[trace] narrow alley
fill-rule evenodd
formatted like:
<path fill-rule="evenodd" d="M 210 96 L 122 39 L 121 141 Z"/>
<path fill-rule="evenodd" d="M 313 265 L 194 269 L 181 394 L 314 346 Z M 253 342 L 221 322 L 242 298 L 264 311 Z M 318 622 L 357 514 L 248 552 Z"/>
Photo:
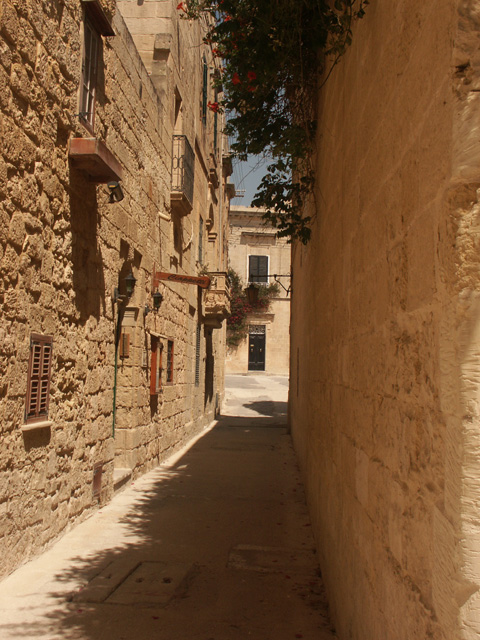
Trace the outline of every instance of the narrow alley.
<path fill-rule="evenodd" d="M 282 376 L 227 376 L 226 401 L 222 417 L 163 465 L 134 482 L 93 516 L 64 535 L 52 548 L 23 566 L 0 584 L 0 637 L 5 640 L 22 638 L 52 640 L 231 640 L 249 638 L 257 640 L 327 640 L 335 637 L 328 621 L 326 604 L 318 568 L 304 493 L 286 425 L 288 378 Z"/>

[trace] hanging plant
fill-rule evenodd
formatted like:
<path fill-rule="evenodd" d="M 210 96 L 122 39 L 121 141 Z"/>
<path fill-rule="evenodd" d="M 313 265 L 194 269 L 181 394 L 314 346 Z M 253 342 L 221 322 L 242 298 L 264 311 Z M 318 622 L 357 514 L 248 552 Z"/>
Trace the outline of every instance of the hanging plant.
<path fill-rule="evenodd" d="M 248 302 L 245 292 L 245 286 L 242 282 L 240 277 L 233 269 L 229 269 L 228 276 L 230 280 L 231 300 L 231 313 L 227 320 L 227 345 L 230 347 L 236 347 L 245 339 L 248 333 L 248 315 L 257 312 L 267 312 L 273 298 L 279 295 L 279 286 L 276 282 L 266 285 L 257 285 L 259 289 L 258 301 L 252 304 Z"/>
<path fill-rule="evenodd" d="M 213 54 L 221 59 L 223 67 L 222 76 L 215 81 L 217 87 L 223 86 L 224 99 L 208 106 L 214 111 L 227 111 L 226 133 L 233 138 L 232 151 L 242 161 L 252 155 L 263 155 L 271 160 L 252 205 L 266 208 L 265 220 L 277 228 L 278 235 L 306 243 L 310 236 L 311 217 L 304 215 L 304 204 L 314 188 L 314 176 L 311 160 L 316 123 L 315 102 L 320 77 L 327 77 L 351 43 L 353 20 L 363 17 L 368 0 L 210 0 L 189 0 L 178 5 L 178 9 L 186 19 L 207 18 L 206 42 L 211 44 Z"/>

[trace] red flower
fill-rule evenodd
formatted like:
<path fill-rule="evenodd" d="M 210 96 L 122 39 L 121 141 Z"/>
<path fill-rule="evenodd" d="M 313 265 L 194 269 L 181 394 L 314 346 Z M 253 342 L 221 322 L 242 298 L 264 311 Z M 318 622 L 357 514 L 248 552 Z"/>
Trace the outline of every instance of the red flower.
<path fill-rule="evenodd" d="M 208 104 L 207 105 L 209 109 L 216 113 L 217 113 L 220 111 L 220 107 L 218 102 L 208 102 Z"/>
<path fill-rule="evenodd" d="M 241 81 L 238 73 L 236 72 L 235 72 L 232 77 L 232 83 L 233 85 L 237 85 L 241 83 Z"/>
<path fill-rule="evenodd" d="M 248 80 L 251 81 L 256 80 L 257 77 L 255 72 L 253 71 L 249 71 L 247 74 Z"/>
<path fill-rule="evenodd" d="M 184 2 L 180 2 L 177 6 L 177 10 L 181 10 L 186 12 L 186 8 Z"/>
<path fill-rule="evenodd" d="M 230 15 L 226 14 L 224 18 L 224 21 L 229 21 L 233 18 Z"/>
<path fill-rule="evenodd" d="M 257 88 L 258 87 L 252 86 L 248 86 L 247 89 L 250 92 L 255 92 Z"/>

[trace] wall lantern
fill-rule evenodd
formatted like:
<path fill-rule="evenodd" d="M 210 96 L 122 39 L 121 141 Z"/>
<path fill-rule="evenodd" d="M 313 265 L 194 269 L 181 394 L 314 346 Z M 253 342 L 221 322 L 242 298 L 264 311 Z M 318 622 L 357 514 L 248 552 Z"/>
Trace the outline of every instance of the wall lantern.
<path fill-rule="evenodd" d="M 131 271 L 124 280 L 125 286 L 126 295 L 120 295 L 119 291 L 117 287 L 114 288 L 113 297 L 113 303 L 122 302 L 127 298 L 131 297 L 132 294 L 135 287 L 136 279 Z"/>
<path fill-rule="evenodd" d="M 110 181 L 106 184 L 110 192 L 109 203 L 113 203 L 120 202 L 124 197 L 123 191 L 118 181 Z"/>
<path fill-rule="evenodd" d="M 136 282 L 136 278 L 134 276 L 132 270 L 126 277 L 125 279 L 126 293 L 129 298 L 132 294 L 134 290 Z"/>
<path fill-rule="evenodd" d="M 254 305 L 258 302 L 259 292 L 259 287 L 257 286 L 253 283 L 251 283 L 245 290 L 247 296 L 247 300 L 250 305 Z"/>
<path fill-rule="evenodd" d="M 155 291 L 152 295 L 153 303 L 153 307 L 154 311 L 158 311 L 163 300 L 163 296 L 159 291 Z"/>

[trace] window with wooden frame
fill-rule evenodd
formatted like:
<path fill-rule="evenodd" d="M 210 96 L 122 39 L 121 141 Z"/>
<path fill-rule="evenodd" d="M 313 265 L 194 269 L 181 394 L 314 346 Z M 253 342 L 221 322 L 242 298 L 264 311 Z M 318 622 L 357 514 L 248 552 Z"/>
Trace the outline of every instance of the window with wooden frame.
<path fill-rule="evenodd" d="M 115 33 L 107 17 L 99 0 L 81 0 L 85 9 L 84 22 L 84 36 L 82 60 L 82 68 L 79 107 L 79 119 L 91 133 L 93 133 L 95 116 L 95 105 L 98 75 L 98 67 L 101 56 L 102 44 L 101 36 L 114 36 Z"/>
<path fill-rule="evenodd" d="M 248 278 L 248 282 L 253 283 L 268 283 L 268 256 L 256 255 L 249 255 Z"/>
<path fill-rule="evenodd" d="M 174 342 L 168 339 L 167 346 L 167 362 L 166 383 L 173 383 L 174 363 Z"/>
<path fill-rule="evenodd" d="M 80 120 L 92 133 L 94 128 L 95 110 L 95 96 L 97 81 L 97 76 L 99 53 L 101 46 L 101 40 L 100 35 L 89 18 L 87 13 L 84 23 L 84 44 L 82 64 L 82 69 L 79 114 Z"/>
<path fill-rule="evenodd" d="M 150 395 L 153 396 L 161 392 L 162 386 L 162 365 L 163 345 L 158 337 L 151 336 L 151 357 L 150 380 Z"/>
<path fill-rule="evenodd" d="M 27 391 L 25 413 L 25 423 L 31 423 L 48 420 L 48 413 L 53 341 L 53 337 L 37 334 L 32 334 L 30 341 L 30 354 L 27 378 Z"/>

